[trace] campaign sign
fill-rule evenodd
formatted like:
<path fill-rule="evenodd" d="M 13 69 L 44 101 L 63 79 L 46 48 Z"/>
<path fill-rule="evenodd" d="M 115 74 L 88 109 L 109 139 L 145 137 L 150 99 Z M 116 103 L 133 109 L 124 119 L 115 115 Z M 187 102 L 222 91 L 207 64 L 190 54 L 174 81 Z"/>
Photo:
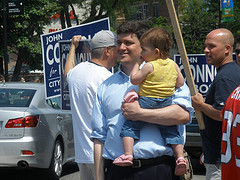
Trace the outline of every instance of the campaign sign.
<path fill-rule="evenodd" d="M 205 54 L 190 54 L 186 55 L 188 56 L 190 66 L 197 91 L 203 95 L 203 97 L 205 97 L 209 87 L 211 84 L 214 78 L 217 73 L 215 66 L 208 65 L 206 62 L 206 59 Z M 185 74 L 181 59 L 180 55 L 178 54 L 179 55 L 174 55 L 174 61 L 178 64 L 183 75 L 185 78 Z M 237 62 L 236 61 L 236 56 L 234 52 L 233 54 L 233 61 Z"/>
<path fill-rule="evenodd" d="M 110 28 L 109 22 L 109 18 L 105 18 L 100 20 L 85 24 L 69 28 L 63 30 L 42 35 L 41 36 L 42 52 L 43 56 L 44 78 L 45 86 L 46 90 L 46 98 L 48 98 L 61 95 L 60 94 L 61 89 L 60 84 L 60 62 L 59 47 L 59 43 L 57 43 L 61 40 L 71 40 L 74 35 L 81 35 L 87 39 L 91 39 L 94 35 L 96 33 L 101 30 L 109 30 Z"/>
<path fill-rule="evenodd" d="M 64 74 L 65 64 L 68 57 L 71 44 L 71 41 L 59 41 L 59 52 L 60 58 L 61 76 L 61 95 L 62 109 L 65 110 L 70 110 L 70 100 L 69 93 L 68 84 L 65 78 L 64 79 Z M 91 53 L 89 47 L 89 40 L 81 40 L 77 49 L 76 48 L 75 59 L 75 65 L 76 65 L 82 62 L 89 61 L 91 58 Z"/>
<path fill-rule="evenodd" d="M 197 91 L 203 95 L 205 97 L 208 90 L 217 72 L 215 66 L 208 65 L 206 62 L 206 59 L 205 54 L 189 54 L 188 57 L 190 66 Z M 184 67 L 183 67 L 180 55 L 174 55 L 174 61 L 178 64 L 183 75 L 185 77 Z"/>

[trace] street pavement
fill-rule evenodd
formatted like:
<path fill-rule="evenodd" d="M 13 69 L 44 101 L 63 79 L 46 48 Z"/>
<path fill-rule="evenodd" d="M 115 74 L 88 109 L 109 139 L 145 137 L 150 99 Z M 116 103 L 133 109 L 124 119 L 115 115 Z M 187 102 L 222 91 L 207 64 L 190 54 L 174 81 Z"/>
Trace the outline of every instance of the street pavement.
<path fill-rule="evenodd" d="M 80 180 L 80 174 L 78 170 L 77 172 L 75 172 L 71 174 L 66 175 L 60 178 L 60 180 Z M 193 175 L 193 179 L 191 180 L 205 180 L 205 175 Z"/>
<path fill-rule="evenodd" d="M 72 174 L 67 175 L 60 178 L 60 180 L 80 180 L 80 174 L 78 171 Z M 205 176 L 203 175 L 194 175 L 192 180 L 205 180 Z"/>

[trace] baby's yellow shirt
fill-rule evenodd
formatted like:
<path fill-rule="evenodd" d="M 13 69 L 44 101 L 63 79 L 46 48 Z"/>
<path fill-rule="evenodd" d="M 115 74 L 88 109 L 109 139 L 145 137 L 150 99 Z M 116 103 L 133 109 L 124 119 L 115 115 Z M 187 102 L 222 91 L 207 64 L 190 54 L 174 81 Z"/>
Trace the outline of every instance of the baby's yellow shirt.
<path fill-rule="evenodd" d="M 157 98 L 164 98 L 172 96 L 174 94 L 175 90 L 177 76 L 178 74 L 175 68 L 175 64 L 173 60 L 172 60 L 168 58 L 164 60 L 163 59 L 159 59 L 152 61 L 148 62 L 153 65 L 153 72 L 147 75 L 146 79 L 141 83 L 140 82 L 139 87 L 138 94 L 141 96 Z"/>

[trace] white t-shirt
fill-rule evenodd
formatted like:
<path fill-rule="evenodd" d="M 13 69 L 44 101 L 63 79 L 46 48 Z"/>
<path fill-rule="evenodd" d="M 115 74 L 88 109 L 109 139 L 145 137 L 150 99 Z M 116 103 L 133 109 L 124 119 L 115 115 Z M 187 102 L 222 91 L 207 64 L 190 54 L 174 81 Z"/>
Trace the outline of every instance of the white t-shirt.
<path fill-rule="evenodd" d="M 72 114 L 74 135 L 75 153 L 75 161 L 78 163 L 94 163 L 93 156 L 93 143 L 89 138 L 92 130 L 91 127 L 91 119 L 93 104 L 98 86 L 105 80 L 113 74 L 110 71 L 103 67 L 92 62 L 83 62 L 77 65 L 67 73 L 67 80 L 69 89 L 70 97 L 70 102 Z"/>

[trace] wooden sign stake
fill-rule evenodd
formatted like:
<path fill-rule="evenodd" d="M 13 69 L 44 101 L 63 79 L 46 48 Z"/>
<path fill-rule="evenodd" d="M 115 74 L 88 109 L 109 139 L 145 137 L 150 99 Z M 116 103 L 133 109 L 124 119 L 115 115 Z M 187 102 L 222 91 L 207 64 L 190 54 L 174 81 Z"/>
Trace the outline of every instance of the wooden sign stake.
<path fill-rule="evenodd" d="M 174 5 L 173 0 L 166 0 L 166 2 L 171 21 L 174 31 L 175 36 L 177 43 L 178 49 L 181 56 L 182 62 L 184 69 L 185 74 L 190 91 L 191 95 L 196 95 L 197 93 L 191 70 L 188 59 L 184 43 L 182 36 L 181 31 L 177 17 Z M 206 129 L 205 128 L 205 127 L 202 114 L 200 111 L 195 111 L 195 115 L 196 115 L 200 130 Z"/>

